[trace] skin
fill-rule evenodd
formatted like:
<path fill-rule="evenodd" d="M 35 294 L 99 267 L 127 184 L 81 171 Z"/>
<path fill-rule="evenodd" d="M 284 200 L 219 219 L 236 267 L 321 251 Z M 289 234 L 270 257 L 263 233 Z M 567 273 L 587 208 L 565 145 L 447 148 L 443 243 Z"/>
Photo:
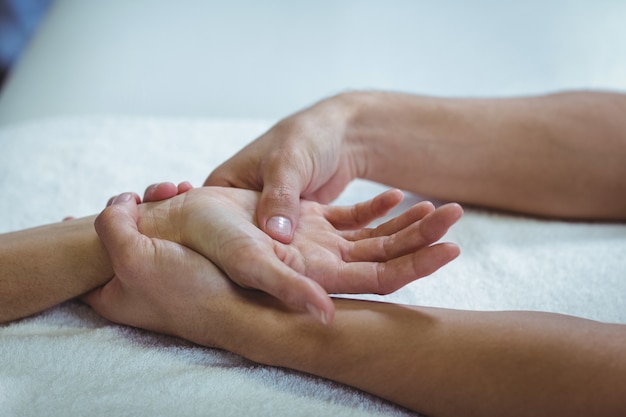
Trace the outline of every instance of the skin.
<path fill-rule="evenodd" d="M 136 213 L 133 199 L 119 199 L 96 220 L 97 230 L 113 261 L 116 276 L 110 283 L 86 296 L 86 300 L 100 313 L 114 321 L 172 334 L 206 345 L 227 349 L 265 364 L 289 367 L 355 386 L 407 407 L 434 416 L 459 415 L 580 415 L 614 416 L 625 415 L 625 327 L 566 316 L 533 312 L 480 312 L 444 310 L 348 300 L 334 300 L 335 320 L 324 326 L 309 315 L 294 312 L 267 295 L 237 287 L 204 258 L 180 246 L 140 234 L 143 215 Z M 291 227 L 280 241 L 292 241 L 303 220 L 300 210 L 300 195 L 324 201 L 335 197 L 352 178 L 364 177 L 420 193 L 503 209 L 571 219 L 624 219 L 624 212 L 624 95 L 581 92 L 531 98 L 488 100 L 452 100 L 383 93 L 350 93 L 327 100 L 283 121 L 213 173 L 207 182 L 263 190 L 255 212 L 260 226 L 268 230 L 268 219 L 278 216 L 288 219 Z M 169 279 L 183 269 L 187 280 Z"/>
<path fill-rule="evenodd" d="M 0 318 L 0 322 L 6 322 L 38 312 L 81 294 L 107 282 L 114 274 L 108 257 L 93 227 L 93 217 L 44 226 L 0 235 Z"/>
<path fill-rule="evenodd" d="M 63 223 L 52 224 L 0 235 L 0 307 L 0 322 L 5 322 L 31 315 L 89 291 L 108 282 L 114 274 L 110 260 L 93 226 L 96 215 L 80 219 L 67 218 Z M 144 198 L 150 201 L 162 200 L 187 191 L 193 187 L 187 181 L 176 186 L 170 183 L 156 184 L 148 188 Z"/>
<path fill-rule="evenodd" d="M 495 99 L 447 99 L 388 92 L 352 92 L 331 97 L 284 119 L 213 171 L 204 185 L 234 186 L 263 192 L 257 208 L 257 224 L 269 235 L 282 242 L 291 242 L 298 224 L 300 198 L 326 203 L 336 198 L 352 179 L 362 178 L 406 190 L 435 199 L 553 218 L 616 221 L 626 220 L 626 117 L 626 95 L 600 92 L 571 92 L 543 96 Z M 303 302 L 324 311 L 328 306 L 311 297 Z M 284 286 L 282 290 L 286 298 L 297 298 L 297 288 Z"/>
<path fill-rule="evenodd" d="M 626 129 L 626 94 L 581 91 L 530 97 L 491 99 L 461 99 L 437 98 L 389 92 L 351 92 L 328 98 L 281 121 L 211 173 L 204 184 L 232 186 L 263 191 L 256 215 L 262 229 L 275 238 L 285 242 L 290 241 L 298 221 L 299 197 L 324 203 L 333 200 L 353 178 L 363 178 L 434 198 L 541 216 L 574 219 L 625 220 L 626 216 Z M 285 218 L 291 228 L 277 229 L 270 218 Z"/>
<path fill-rule="evenodd" d="M 354 386 L 416 411 L 433 416 L 619 416 L 625 414 L 626 377 L 626 326 L 601 323 L 563 315 L 534 312 L 486 312 L 449 310 L 344 299 L 335 299 L 335 319 L 325 326 L 308 315 L 295 312 L 264 293 L 244 289 L 236 285 L 204 258 L 196 253 L 186 264 L 171 262 L 164 256 L 154 256 L 158 241 L 139 234 L 137 206 L 132 199 L 103 211 L 95 223 L 104 244 L 115 259 L 133 259 L 119 266 L 145 265 L 145 274 L 123 274 L 84 298 L 95 310 L 108 319 L 185 338 L 199 344 L 228 350 L 264 364 L 295 369 Z M 185 276 L 185 280 L 168 278 L 172 276 Z"/>
<path fill-rule="evenodd" d="M 298 288 L 304 296 L 319 297 L 327 309 L 321 310 L 304 305 L 301 310 L 308 310 L 324 323 L 333 319 L 334 306 L 326 292 L 367 292 L 388 293 L 422 276 L 428 275 L 458 255 L 458 246 L 448 243 L 434 244 L 462 214 L 460 206 L 453 204 L 435 209 L 429 202 L 420 203 L 375 229 L 365 229 L 364 225 L 383 215 L 400 202 L 403 194 L 396 190 L 390 190 L 367 202 L 347 207 L 331 207 L 312 202 L 303 202 L 298 237 L 289 246 L 273 240 L 255 226 L 254 211 L 259 196 L 256 192 L 229 188 L 207 187 L 194 189 L 166 184 L 146 191 L 146 198 L 150 200 L 178 195 L 167 200 L 142 204 L 138 231 L 157 239 L 152 248 L 159 261 L 167 260 L 174 265 L 184 265 L 190 257 L 203 255 L 214 262 L 236 282 L 245 287 L 263 289 L 271 293 L 276 287 L 285 286 Z M 132 253 L 126 258 L 110 261 L 93 227 L 93 216 L 0 236 L 0 306 L 0 320 L 4 322 L 29 315 L 84 293 L 111 280 L 115 272 L 137 276 L 145 274 L 140 263 L 133 269 L 124 266 L 134 261 Z M 274 294 L 293 308 L 299 308 L 301 304 L 279 292 Z M 138 196 L 128 193 L 117 197 L 113 202 L 139 201 Z M 177 246 L 172 242 L 179 242 L 187 246 Z M 276 286 L 267 288 L 267 281 Z"/>

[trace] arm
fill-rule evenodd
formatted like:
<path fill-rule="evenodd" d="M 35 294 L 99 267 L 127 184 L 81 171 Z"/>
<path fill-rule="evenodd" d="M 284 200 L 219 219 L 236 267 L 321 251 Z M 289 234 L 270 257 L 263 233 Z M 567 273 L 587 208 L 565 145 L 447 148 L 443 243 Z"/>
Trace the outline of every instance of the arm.
<path fill-rule="evenodd" d="M 107 255 L 93 227 L 94 217 L 78 219 L 0 235 L 0 307 L 0 322 L 4 322 L 32 314 L 77 296 L 105 283 L 114 275 Z"/>
<path fill-rule="evenodd" d="M 41 311 L 90 291 L 108 282 L 114 275 L 110 260 L 94 228 L 95 215 L 89 217 L 56 223 L 0 235 L 0 323 L 18 319 Z M 155 184 L 146 190 L 145 199 L 151 201 L 165 199 L 185 192 L 192 188 L 188 182 L 183 182 L 177 186 L 170 183 Z"/>
<path fill-rule="evenodd" d="M 571 416 L 578 415 L 615 416 L 625 414 L 626 376 L 626 326 L 605 324 L 562 315 L 532 312 L 483 312 L 437 309 L 337 299 L 335 321 L 331 327 L 319 326 L 304 317 L 279 310 L 251 308 L 238 312 L 234 321 L 240 324 L 236 337 L 230 339 L 227 348 L 262 363 L 299 370 L 350 385 L 427 415 L 438 416 Z M 259 304 L 272 303 L 272 300 L 256 300 Z"/>
<path fill-rule="evenodd" d="M 416 307 L 343 299 L 334 300 L 336 312 L 333 323 L 325 326 L 305 314 L 288 310 L 275 299 L 259 292 L 241 289 L 217 271 L 209 275 L 194 273 L 198 268 L 187 271 L 191 263 L 182 265 L 169 262 L 158 264 L 145 262 L 156 270 L 176 272 L 186 280 L 172 280 L 162 273 L 116 279 L 86 297 L 95 310 L 110 320 L 170 334 L 204 345 L 228 350 L 260 363 L 299 370 L 353 386 L 417 411 L 434 416 L 500 416 L 504 415 L 569 416 L 579 415 L 610 416 L 623 415 L 626 411 L 624 380 L 626 376 L 626 327 L 553 314 L 533 312 L 478 312 Z M 137 233 L 131 207 L 122 206 L 105 212 L 96 222 L 102 239 L 116 259 L 132 259 L 132 263 L 150 258 L 153 251 L 138 251 L 146 237 Z M 200 257 L 189 259 L 194 262 L 207 261 Z"/>
<path fill-rule="evenodd" d="M 626 219 L 626 142 L 626 95 L 594 92 L 576 92 L 534 97 L 506 99 L 441 99 L 398 94 L 376 93 L 356 93 L 336 98 L 350 108 L 347 141 L 361 152 L 356 159 L 364 162 L 359 168 L 359 176 L 432 197 L 544 216 L 571 218 L 621 220 Z"/>
<path fill-rule="evenodd" d="M 271 129 L 212 172 L 204 184 L 242 187 L 263 191 L 256 214 L 261 228 L 276 239 L 289 242 L 298 222 L 298 207 L 300 197 L 322 202 L 332 201 L 353 178 L 365 178 L 430 197 L 538 215 L 575 219 L 626 220 L 626 127 L 626 95 L 595 92 L 577 92 L 505 99 L 453 99 L 380 92 L 353 92 L 331 97 L 282 120 Z"/>

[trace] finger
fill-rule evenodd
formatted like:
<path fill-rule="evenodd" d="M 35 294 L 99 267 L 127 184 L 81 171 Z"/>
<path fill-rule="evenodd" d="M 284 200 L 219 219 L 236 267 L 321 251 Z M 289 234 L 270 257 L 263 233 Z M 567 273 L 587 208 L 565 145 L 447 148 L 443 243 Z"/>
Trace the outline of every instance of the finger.
<path fill-rule="evenodd" d="M 163 182 L 159 183 L 153 184 L 146 188 L 144 193 L 143 202 L 152 202 L 159 201 L 171 198 L 178 194 L 178 187 L 174 184 L 170 182 Z"/>
<path fill-rule="evenodd" d="M 373 229 L 362 229 L 351 231 L 342 231 L 341 234 L 344 239 L 352 241 L 377 237 L 389 236 L 400 231 L 414 223 L 419 221 L 429 214 L 436 210 L 431 202 L 425 201 L 414 205 L 406 211 Z"/>
<path fill-rule="evenodd" d="M 342 279 L 336 281 L 336 286 L 328 292 L 343 293 L 365 293 L 388 294 L 416 280 L 432 274 L 440 268 L 454 259 L 459 255 L 460 251 L 457 245 L 450 243 L 443 243 L 426 247 L 418 251 L 384 263 L 368 262 L 362 262 L 348 263 L 342 272 Z"/>
<path fill-rule="evenodd" d="M 80 299 L 89 306 L 97 313 L 104 318 L 110 321 L 117 322 L 115 314 L 120 308 L 112 303 L 118 304 L 117 302 L 118 298 L 114 297 L 107 301 L 105 294 L 108 290 L 108 286 L 112 283 L 108 282 L 105 286 L 97 288 L 81 296 Z"/>
<path fill-rule="evenodd" d="M 102 299 L 102 286 L 82 295 L 80 298 L 83 302 L 90 306 L 95 312 L 104 317 L 106 313 L 105 305 Z"/>
<path fill-rule="evenodd" d="M 393 292 L 409 283 L 432 274 L 440 268 L 455 259 L 460 254 L 460 250 L 458 246 L 452 243 L 443 243 L 429 246 L 417 252 L 393 260 L 383 264 L 379 264 L 378 272 L 379 294 L 387 294 Z"/>
<path fill-rule="evenodd" d="M 418 221 L 398 232 L 389 236 L 358 240 L 349 245 L 343 260 L 349 262 L 360 261 L 385 261 L 411 253 L 435 242 L 442 238 L 453 224 L 462 216 L 462 209 L 458 204 L 452 203 L 439 208 Z"/>
<path fill-rule="evenodd" d="M 402 230 L 410 225 L 423 219 L 427 216 L 435 211 L 435 206 L 429 201 L 423 201 L 412 206 L 408 210 L 396 217 L 380 225 L 372 231 L 372 236 L 387 236 Z"/>
<path fill-rule="evenodd" d="M 395 189 L 393 190 L 388 190 L 367 201 L 350 206 L 339 207 L 335 206 L 327 206 L 325 209 L 325 217 L 337 230 L 346 230 L 358 228 L 366 226 L 374 220 L 384 216 L 393 208 L 400 204 L 403 198 L 403 193 L 399 190 Z"/>
<path fill-rule="evenodd" d="M 448 230 L 452 225 L 462 217 L 463 213 L 462 207 L 456 203 L 449 203 L 439 207 L 420 221 L 420 233 L 427 242 L 434 242 L 440 239 Z"/>
<path fill-rule="evenodd" d="M 334 305 L 327 293 L 318 283 L 298 273 L 289 267 L 279 258 L 286 253 L 277 248 L 277 258 L 271 258 L 261 255 L 264 251 L 251 251 L 247 253 L 238 255 L 238 263 L 227 262 L 228 265 L 236 265 L 236 268 L 229 268 L 225 271 L 229 277 L 243 287 L 254 288 L 265 292 L 280 300 L 288 306 L 297 310 L 309 312 L 320 321 L 325 324 L 332 321 L 334 314 Z"/>
<path fill-rule="evenodd" d="M 137 203 L 137 204 L 141 203 L 141 199 L 137 194 L 133 192 L 128 192 L 130 193 L 125 193 L 115 196 L 111 197 L 107 202 L 106 207 L 107 207 L 113 204 L 114 201 L 122 195 L 124 194 L 128 194 L 132 195 L 135 200 Z"/>
<path fill-rule="evenodd" d="M 128 325 L 132 325 L 140 327 L 142 325 L 140 316 L 135 309 L 137 307 L 137 303 L 130 300 L 127 292 L 123 290 L 121 281 L 116 276 L 113 279 L 103 286 L 95 289 L 81 296 L 81 300 L 91 307 L 94 311 L 107 320 L 118 323 L 123 322 Z"/>
<path fill-rule="evenodd" d="M 111 258 L 113 265 L 115 271 L 120 272 L 119 268 L 123 268 L 127 264 L 132 264 L 132 260 L 139 255 L 142 247 L 137 244 L 143 240 L 143 236 L 139 233 L 137 225 L 138 215 L 137 202 L 138 196 L 133 193 L 122 193 L 113 200 L 111 205 L 104 210 L 95 220 L 95 229 Z"/>
<path fill-rule="evenodd" d="M 193 187 L 190 182 L 186 181 L 179 183 L 177 189 L 178 187 L 178 194 L 182 194 L 192 189 L 193 189 Z"/>
<path fill-rule="evenodd" d="M 275 179 L 269 178 L 264 186 L 257 208 L 257 218 L 261 229 L 274 239 L 285 244 L 292 242 L 293 234 L 299 220 L 301 187 L 298 182 L 286 179 Z"/>

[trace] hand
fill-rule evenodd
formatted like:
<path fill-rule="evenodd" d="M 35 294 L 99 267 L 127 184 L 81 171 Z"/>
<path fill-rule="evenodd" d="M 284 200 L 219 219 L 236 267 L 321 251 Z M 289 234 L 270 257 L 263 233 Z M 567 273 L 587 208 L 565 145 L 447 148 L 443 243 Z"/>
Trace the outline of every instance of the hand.
<path fill-rule="evenodd" d="M 101 315 L 111 321 L 184 338 L 204 345 L 223 348 L 230 330 L 229 319 L 234 310 L 242 310 L 246 305 L 240 305 L 247 292 L 237 288 L 217 267 L 204 257 L 189 248 L 170 241 L 149 237 L 139 232 L 137 223 L 139 198 L 135 195 L 128 193 L 111 200 L 110 206 L 95 222 L 96 229 L 112 260 L 116 275 L 105 285 L 84 295 L 82 299 Z M 171 196 L 172 191 L 171 184 L 157 186 L 157 190 L 147 190 L 146 199 Z"/>
<path fill-rule="evenodd" d="M 238 187 L 262 192 L 257 209 L 257 220 L 260 228 L 273 238 L 284 243 L 290 242 L 298 225 L 300 213 L 299 207 L 301 198 L 322 203 L 328 203 L 336 198 L 351 180 L 358 176 L 364 162 L 353 146 L 344 139 L 348 115 L 340 100 L 329 99 L 310 108 L 286 118 L 213 171 L 203 185 Z"/>
<path fill-rule="evenodd" d="M 452 244 L 433 245 L 462 214 L 461 207 L 453 203 L 435 210 L 431 203 L 420 203 L 396 218 L 374 229 L 361 229 L 367 224 L 386 213 L 401 201 L 402 193 L 396 190 L 388 191 L 367 202 L 348 207 L 325 206 L 312 202 L 303 201 L 300 207 L 300 223 L 291 245 L 285 245 L 270 238 L 255 225 L 254 212 L 258 202 L 259 193 L 231 188 L 205 187 L 188 191 L 183 195 L 162 202 L 145 205 L 148 215 L 139 217 L 139 231 L 149 230 L 158 237 L 179 242 L 202 254 L 214 262 L 234 281 L 243 287 L 259 289 L 271 294 L 292 307 L 309 310 L 323 321 L 331 321 L 334 310 L 327 292 L 342 293 L 389 293 L 418 278 L 428 275 L 457 256 L 458 248 Z M 134 264 L 138 269 L 143 266 L 129 258 L 124 265 Z M 106 209 L 97 221 L 104 222 L 107 216 Z"/>

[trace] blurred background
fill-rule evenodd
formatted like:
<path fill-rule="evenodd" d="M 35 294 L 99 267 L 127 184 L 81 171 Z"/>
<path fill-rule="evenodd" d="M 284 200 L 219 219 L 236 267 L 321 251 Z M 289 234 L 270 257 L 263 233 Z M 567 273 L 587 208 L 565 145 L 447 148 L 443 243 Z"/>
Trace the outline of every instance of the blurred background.
<path fill-rule="evenodd" d="M 102 115 L 130 115 L 168 117 L 278 119 L 328 95 L 351 89 L 386 89 L 441 96 L 501 96 L 540 93 L 579 88 L 626 89 L 626 2 L 619 0 L 527 0 L 523 2 L 506 2 L 494 0 L 442 1 L 400 0 L 234 1 L 187 0 L 1 0 L 0 43 L 4 81 L 0 95 L 0 125 L 59 116 Z"/>
<path fill-rule="evenodd" d="M 8 74 L 9 69 L 12 67 L 20 54 L 37 28 L 41 20 L 46 13 L 51 0 L 0 0 L 0 87 L 2 86 Z"/>

